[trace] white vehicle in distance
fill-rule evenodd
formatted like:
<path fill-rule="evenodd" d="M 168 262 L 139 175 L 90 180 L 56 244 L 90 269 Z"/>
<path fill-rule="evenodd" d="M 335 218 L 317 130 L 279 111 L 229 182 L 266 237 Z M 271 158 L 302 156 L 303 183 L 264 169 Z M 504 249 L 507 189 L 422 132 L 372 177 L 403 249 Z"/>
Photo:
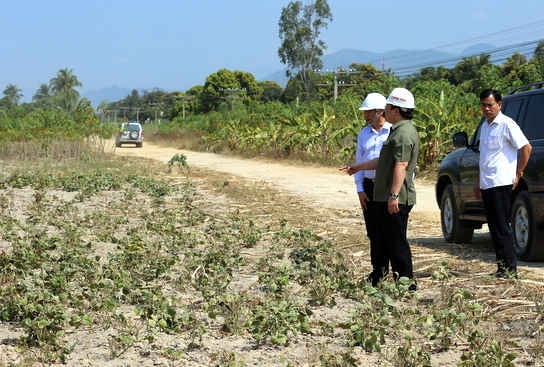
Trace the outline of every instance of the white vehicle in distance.
<path fill-rule="evenodd" d="M 120 131 L 116 135 L 115 147 L 121 147 L 122 144 L 135 144 L 136 147 L 142 147 L 144 139 L 143 129 L 140 123 L 132 121 L 126 123 L 122 123 Z"/>

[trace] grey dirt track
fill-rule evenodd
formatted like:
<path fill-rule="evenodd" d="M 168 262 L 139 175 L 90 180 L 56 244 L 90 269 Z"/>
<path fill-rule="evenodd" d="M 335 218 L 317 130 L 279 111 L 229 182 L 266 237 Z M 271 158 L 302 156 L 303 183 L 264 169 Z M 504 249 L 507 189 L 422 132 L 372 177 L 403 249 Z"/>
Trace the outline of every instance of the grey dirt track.
<path fill-rule="evenodd" d="M 306 165 L 296 165 L 257 159 L 246 159 L 212 153 L 189 151 L 166 147 L 162 147 L 146 142 L 143 148 L 124 147 L 115 149 L 115 154 L 130 156 L 139 156 L 158 160 L 166 163 L 176 154 L 186 155 L 189 166 L 195 166 L 268 183 L 281 190 L 304 197 L 309 204 L 332 209 L 357 209 L 359 205 L 353 182 L 353 178 L 335 168 Z M 416 179 L 417 204 L 412 211 L 435 215 L 439 220 L 439 210 L 434 197 L 434 186 Z"/>

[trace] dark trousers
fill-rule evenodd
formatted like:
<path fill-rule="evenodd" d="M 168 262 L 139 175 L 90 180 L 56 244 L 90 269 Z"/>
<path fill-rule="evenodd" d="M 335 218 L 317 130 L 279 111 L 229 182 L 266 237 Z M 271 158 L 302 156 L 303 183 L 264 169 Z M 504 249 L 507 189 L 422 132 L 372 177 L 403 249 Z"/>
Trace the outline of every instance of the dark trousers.
<path fill-rule="evenodd" d="M 376 204 L 373 199 L 374 185 L 373 180 L 364 178 L 363 183 L 363 187 L 366 194 L 369 199 L 367 203 L 367 209 L 363 210 L 363 214 L 367 233 L 370 243 L 370 253 L 371 263 L 373 270 L 383 273 L 387 272 L 389 267 L 389 260 L 387 256 L 385 247 L 380 243 L 379 236 L 379 229 L 380 219 L 376 209 Z"/>
<path fill-rule="evenodd" d="M 485 208 L 488 225 L 495 248 L 496 258 L 499 271 L 516 271 L 517 265 L 517 261 L 513 243 L 513 236 L 511 226 L 512 192 L 512 185 L 508 185 L 481 190 L 482 198 Z"/>
<path fill-rule="evenodd" d="M 403 205 L 399 204 L 399 213 L 393 214 L 389 214 L 387 210 L 387 202 L 376 202 L 376 209 L 379 222 L 378 231 L 379 235 L 378 240 L 378 246 L 385 249 L 385 252 L 391 263 L 392 270 L 395 277 L 404 277 L 413 278 L 413 267 L 410 246 L 407 240 L 407 227 L 409 214 L 412 208 L 412 205 Z"/>

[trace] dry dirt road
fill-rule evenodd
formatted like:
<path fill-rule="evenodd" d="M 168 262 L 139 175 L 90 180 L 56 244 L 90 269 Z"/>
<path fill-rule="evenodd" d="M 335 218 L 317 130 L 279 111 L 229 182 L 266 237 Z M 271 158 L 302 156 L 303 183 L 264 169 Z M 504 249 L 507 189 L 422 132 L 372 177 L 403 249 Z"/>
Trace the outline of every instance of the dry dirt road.
<path fill-rule="evenodd" d="M 176 154 L 186 155 L 189 166 L 196 166 L 264 182 L 271 184 L 279 189 L 305 198 L 309 204 L 332 209 L 353 209 L 358 210 L 358 202 L 352 177 L 340 172 L 335 168 L 307 166 L 298 166 L 261 160 L 235 158 L 212 153 L 190 151 L 173 148 L 162 147 L 146 142 L 143 148 L 124 147 L 115 149 L 116 155 L 139 156 L 157 160 L 167 162 Z M 417 204 L 414 208 L 413 212 L 424 212 L 435 216 L 439 221 L 439 210 L 434 197 L 434 189 L 433 185 L 416 180 L 417 198 Z"/>
<path fill-rule="evenodd" d="M 266 183 L 279 190 L 302 198 L 306 204 L 323 209 L 342 210 L 359 214 L 360 210 L 352 178 L 335 168 L 297 165 L 273 162 L 266 160 L 237 158 L 211 153 L 190 151 L 171 147 L 160 146 L 146 141 L 143 148 L 137 148 L 130 146 L 115 148 L 113 142 L 109 145 L 116 155 L 143 157 L 167 163 L 175 154 L 183 154 L 187 159 L 188 165 L 242 177 L 248 179 Z M 408 238 L 427 247 L 426 256 L 432 256 L 429 252 L 439 249 L 455 256 L 460 246 L 472 246 L 479 253 L 478 258 L 488 267 L 485 271 L 494 271 L 494 254 L 489 234 L 486 225 L 475 233 L 473 245 L 450 245 L 443 240 L 440 227 L 440 214 L 434 195 L 434 185 L 430 182 L 416 179 L 417 203 L 412 210 L 408 232 Z M 544 262 L 536 262 L 528 263 L 520 262 L 519 270 L 526 270 L 531 274 L 531 278 L 540 280 L 544 279 Z"/>

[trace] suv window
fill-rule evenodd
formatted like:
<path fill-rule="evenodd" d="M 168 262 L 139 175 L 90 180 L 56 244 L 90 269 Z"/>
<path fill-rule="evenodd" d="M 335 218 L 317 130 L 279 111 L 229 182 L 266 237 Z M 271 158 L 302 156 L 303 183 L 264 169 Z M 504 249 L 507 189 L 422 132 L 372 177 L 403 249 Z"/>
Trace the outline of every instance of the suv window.
<path fill-rule="evenodd" d="M 511 118 L 519 124 L 519 113 L 521 108 L 524 101 L 523 99 L 514 99 L 505 104 L 502 112 L 507 116 Z"/>
<path fill-rule="evenodd" d="M 125 129 L 129 131 L 138 131 L 140 130 L 140 126 L 136 124 L 129 124 L 125 126 Z"/>
<path fill-rule="evenodd" d="M 536 139 L 544 139 L 544 126 L 543 121 L 542 106 L 544 106 L 544 94 L 537 94 L 532 96 L 529 100 L 527 111 L 524 122 L 522 127 L 526 135 L 529 140 Z"/>

